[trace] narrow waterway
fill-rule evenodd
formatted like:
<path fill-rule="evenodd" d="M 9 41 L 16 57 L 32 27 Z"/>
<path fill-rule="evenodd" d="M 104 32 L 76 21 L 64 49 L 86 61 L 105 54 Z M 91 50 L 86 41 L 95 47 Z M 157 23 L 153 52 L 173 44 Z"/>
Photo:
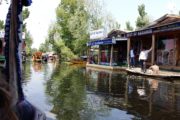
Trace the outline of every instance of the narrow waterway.
<path fill-rule="evenodd" d="M 108 71 L 101 71 L 89 68 L 78 66 L 58 65 L 55 63 L 49 63 L 45 64 L 39 63 L 27 63 L 23 65 L 23 79 L 24 77 L 23 85 L 24 91 L 27 98 L 32 104 L 36 106 L 41 110 L 45 112 L 49 120 L 180 120 L 180 80 L 169 81 L 144 78 L 137 76 L 131 76 L 124 73 L 115 73 Z"/>

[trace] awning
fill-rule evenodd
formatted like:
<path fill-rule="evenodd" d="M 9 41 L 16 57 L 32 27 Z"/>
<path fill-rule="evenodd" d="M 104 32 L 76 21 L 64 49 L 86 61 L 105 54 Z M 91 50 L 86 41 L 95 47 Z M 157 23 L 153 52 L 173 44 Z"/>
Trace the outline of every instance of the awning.
<path fill-rule="evenodd" d="M 104 40 L 99 40 L 88 42 L 87 45 L 88 46 L 103 45 L 114 44 L 116 44 L 116 40 L 112 39 L 102 39 Z"/>

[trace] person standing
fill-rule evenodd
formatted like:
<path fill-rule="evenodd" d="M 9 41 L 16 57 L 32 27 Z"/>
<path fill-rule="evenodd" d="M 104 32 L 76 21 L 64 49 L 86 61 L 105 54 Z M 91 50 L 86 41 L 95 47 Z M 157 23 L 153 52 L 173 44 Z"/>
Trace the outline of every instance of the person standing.
<path fill-rule="evenodd" d="M 146 61 L 148 57 L 148 53 L 152 50 L 152 46 L 149 50 L 145 50 L 144 46 L 141 52 L 140 51 L 139 59 L 141 66 L 141 71 L 145 73 L 146 71 Z"/>
<path fill-rule="evenodd" d="M 135 56 L 133 47 L 131 47 L 130 52 L 130 67 L 135 67 Z"/>

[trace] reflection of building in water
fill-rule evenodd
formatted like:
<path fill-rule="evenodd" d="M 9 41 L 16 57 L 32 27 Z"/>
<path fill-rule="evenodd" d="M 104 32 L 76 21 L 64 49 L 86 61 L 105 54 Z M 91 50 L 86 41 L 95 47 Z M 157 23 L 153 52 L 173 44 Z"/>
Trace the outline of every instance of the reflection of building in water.
<path fill-rule="evenodd" d="M 122 110 L 122 109 L 127 111 L 131 114 L 136 116 L 137 115 L 137 113 L 140 118 L 145 119 L 149 118 L 152 120 L 164 118 L 165 120 L 165 117 L 170 117 L 167 119 L 174 118 L 180 118 L 180 116 L 176 116 L 176 115 L 180 113 L 180 83 L 174 83 L 152 79 L 138 77 L 136 76 L 128 76 L 124 74 L 116 74 L 109 72 L 100 72 L 92 70 L 91 73 L 91 76 L 94 71 L 96 73 L 98 77 L 96 77 L 96 82 L 92 82 L 95 84 L 97 92 L 93 94 L 99 93 L 96 95 L 104 95 L 104 98 L 101 98 L 104 103 L 105 104 L 111 107 L 114 107 Z"/>

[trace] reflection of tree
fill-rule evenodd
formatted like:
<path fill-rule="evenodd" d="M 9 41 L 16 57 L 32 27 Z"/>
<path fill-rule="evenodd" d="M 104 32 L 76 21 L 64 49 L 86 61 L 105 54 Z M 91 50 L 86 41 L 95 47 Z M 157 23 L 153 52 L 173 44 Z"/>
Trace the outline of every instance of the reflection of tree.
<path fill-rule="evenodd" d="M 53 113 L 57 114 L 57 119 L 66 120 L 93 120 L 100 116 L 104 117 L 109 115 L 109 109 L 105 104 L 104 106 L 104 101 L 103 96 L 97 95 L 88 91 L 86 91 L 86 81 L 90 81 L 85 79 L 89 79 L 90 78 L 86 77 L 85 78 L 84 69 L 78 68 L 75 66 L 68 67 L 70 66 L 61 65 L 59 68 L 58 66 L 56 70 L 53 74 L 51 80 L 47 81 L 46 91 L 52 98 L 51 102 L 54 106 L 52 110 Z"/>
<path fill-rule="evenodd" d="M 27 79 L 28 81 L 31 75 L 31 63 L 25 63 L 27 64 L 22 64 L 22 79 L 25 84 L 27 81 Z"/>
<path fill-rule="evenodd" d="M 57 114 L 57 119 L 66 120 L 71 120 L 71 119 L 75 120 L 79 120 L 80 118 L 80 113 L 83 108 L 85 104 L 83 101 L 84 101 L 85 97 L 84 81 L 82 80 L 83 76 L 83 73 L 79 70 L 74 67 L 60 66 L 61 67 L 57 67 L 57 69 L 55 73 L 53 74 L 52 79 L 47 82 L 47 92 L 51 97 L 52 95 L 52 100 L 51 102 L 53 103 L 54 107 L 52 111 L 56 114 Z"/>

